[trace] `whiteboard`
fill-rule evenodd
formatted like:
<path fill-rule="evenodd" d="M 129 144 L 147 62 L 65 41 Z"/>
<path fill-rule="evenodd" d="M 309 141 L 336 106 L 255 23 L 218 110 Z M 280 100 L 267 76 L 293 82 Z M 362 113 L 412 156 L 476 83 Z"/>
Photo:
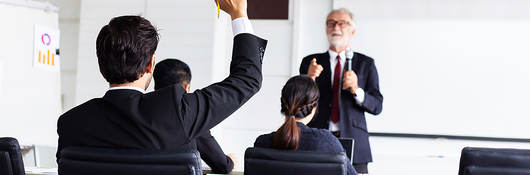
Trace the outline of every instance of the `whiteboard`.
<path fill-rule="evenodd" d="M 2 42 L 0 42 L 0 124 L 0 137 L 15 137 L 23 144 L 34 144 L 55 146 L 57 142 L 56 125 L 57 119 L 61 112 L 61 106 L 60 71 L 50 71 L 33 67 L 34 41 L 34 31 L 36 25 L 58 30 L 58 15 L 56 11 L 52 10 L 44 10 L 39 8 L 31 7 L 39 4 L 38 2 L 24 1 L 27 2 L 32 2 L 27 5 L 8 3 L 0 1 L 0 20 L 4 27 L 0 27 L 0 33 L 2 33 Z"/>
<path fill-rule="evenodd" d="M 373 132 L 430 134 L 519 138 L 529 138 L 530 107 L 528 107 L 530 96 L 530 33 L 530 24 L 527 19 L 512 20 L 492 19 L 376 19 L 363 22 L 353 47 L 374 57 L 380 76 L 381 90 L 385 98 L 381 116 L 368 116 L 369 129 Z"/>

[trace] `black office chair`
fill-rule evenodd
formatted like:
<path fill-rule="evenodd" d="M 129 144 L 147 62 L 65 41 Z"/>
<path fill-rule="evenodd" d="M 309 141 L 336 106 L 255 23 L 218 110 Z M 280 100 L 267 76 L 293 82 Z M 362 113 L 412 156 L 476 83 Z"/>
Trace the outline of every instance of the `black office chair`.
<path fill-rule="evenodd" d="M 530 175 L 530 150 L 516 149 L 508 149 L 467 147 L 462 150 L 460 161 L 459 175 Z"/>
<path fill-rule="evenodd" d="M 74 147 L 61 150 L 60 157 L 58 164 L 58 175 L 146 175 L 202 175 L 201 166 L 201 159 L 198 151 L 182 152 L 173 152 L 149 150 L 129 150 L 98 148 L 77 148 Z"/>
<path fill-rule="evenodd" d="M 300 174 L 323 175 L 347 175 L 347 158 L 345 153 L 326 153 L 322 152 L 300 151 L 279 150 L 262 148 L 248 148 L 245 153 L 245 158 L 244 175 L 295 175 Z"/>
<path fill-rule="evenodd" d="M 0 174 L 3 175 L 25 175 L 25 173 L 23 161 L 22 156 L 20 151 L 20 147 L 18 142 L 15 138 L 5 137 L 4 138 L 0 138 Z"/>

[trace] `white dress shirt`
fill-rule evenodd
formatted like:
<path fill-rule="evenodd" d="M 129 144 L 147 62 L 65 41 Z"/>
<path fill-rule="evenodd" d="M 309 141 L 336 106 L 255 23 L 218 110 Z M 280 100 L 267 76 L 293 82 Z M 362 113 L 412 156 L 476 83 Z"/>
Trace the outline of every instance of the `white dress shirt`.
<path fill-rule="evenodd" d="M 342 80 L 343 70 L 346 63 L 345 59 L 346 61 L 345 51 L 343 51 L 339 53 L 337 53 L 331 50 L 328 51 L 328 52 L 330 56 L 330 60 L 331 80 L 331 85 L 333 88 L 334 78 L 334 73 L 335 67 L 338 63 L 336 58 L 338 54 L 340 57 L 341 66 L 340 69 L 341 72 L 340 77 L 341 82 Z M 357 88 L 355 92 L 356 92 L 356 96 L 354 98 L 357 104 L 361 104 L 364 102 L 365 94 L 364 90 L 361 88 Z M 333 123 L 330 119 L 329 126 L 329 130 L 333 132 L 338 131 L 340 130 L 339 123 Z"/>
<path fill-rule="evenodd" d="M 242 33 L 246 33 L 253 34 L 254 32 L 252 26 L 248 17 L 239 17 L 241 18 L 237 18 L 232 21 L 232 29 L 234 36 L 235 36 Z"/>
<path fill-rule="evenodd" d="M 109 91 L 112 90 L 119 90 L 123 89 L 136 90 L 144 94 L 147 92 L 145 90 L 138 87 L 130 86 L 119 86 L 117 87 L 112 87 L 108 89 Z"/>

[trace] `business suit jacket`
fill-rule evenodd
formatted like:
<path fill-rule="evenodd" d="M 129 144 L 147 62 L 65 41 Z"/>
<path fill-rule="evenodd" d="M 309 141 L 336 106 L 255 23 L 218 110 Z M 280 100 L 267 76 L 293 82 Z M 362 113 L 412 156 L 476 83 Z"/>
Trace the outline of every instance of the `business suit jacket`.
<path fill-rule="evenodd" d="M 352 68 L 358 78 L 358 84 L 365 92 L 365 97 L 364 102 L 360 105 L 355 102 L 354 96 L 348 90 L 343 90 L 341 85 L 339 105 L 340 113 L 340 120 L 339 122 L 341 137 L 354 138 L 354 156 L 353 160 L 354 164 L 358 164 L 371 162 L 372 158 L 368 136 L 369 136 L 364 112 L 367 112 L 376 115 L 380 113 L 382 109 L 382 105 L 383 97 L 379 90 L 379 85 L 378 74 L 373 59 L 360 53 L 355 52 L 352 61 Z M 319 77 L 316 78 L 316 82 L 319 88 L 320 93 L 320 97 L 318 109 L 314 119 L 307 126 L 318 128 L 328 129 L 331 113 L 332 93 L 330 58 L 328 51 L 323 53 L 313 54 L 308 56 L 303 59 L 299 70 L 301 74 L 307 74 L 309 64 L 314 57 L 318 64 L 322 65 L 323 69 Z"/>
<path fill-rule="evenodd" d="M 196 139 L 197 149 L 199 152 L 202 160 L 211 168 L 212 172 L 222 174 L 227 174 L 231 172 L 234 166 L 232 159 L 225 154 L 215 139 L 211 134 L 209 130 L 206 134 L 201 136 Z"/>
<path fill-rule="evenodd" d="M 345 152 L 344 149 L 337 138 L 330 133 L 330 131 L 322 129 L 311 128 L 299 122 L 296 123 L 300 130 L 300 134 L 299 145 L 298 150 L 303 151 L 328 152 Z M 273 148 L 273 137 L 275 132 L 268 134 L 260 135 L 256 140 L 253 147 L 269 148 Z M 347 160 L 347 169 L 348 175 L 353 175 L 357 174 L 349 160 Z"/>
<path fill-rule="evenodd" d="M 61 149 L 68 147 L 95 147 L 141 149 L 176 151 L 196 149 L 195 140 L 198 136 L 203 135 L 210 129 L 229 116 L 253 96 L 260 89 L 262 80 L 262 57 L 267 41 L 250 34 L 240 34 L 234 37 L 234 42 L 232 60 L 230 66 L 230 75 L 222 81 L 188 94 L 180 85 L 173 85 L 159 90 L 144 94 L 140 91 L 123 89 L 107 91 L 103 97 L 90 100 L 72 109 L 60 116 L 57 126 L 57 131 L 59 135 L 57 157 L 59 161 Z"/>

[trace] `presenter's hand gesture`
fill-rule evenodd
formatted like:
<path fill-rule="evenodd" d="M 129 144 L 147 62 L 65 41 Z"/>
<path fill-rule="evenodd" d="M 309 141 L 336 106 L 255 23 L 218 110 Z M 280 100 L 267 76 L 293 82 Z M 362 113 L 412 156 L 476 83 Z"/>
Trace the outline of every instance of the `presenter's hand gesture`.
<path fill-rule="evenodd" d="M 349 88 L 350 93 L 354 94 L 358 87 L 358 78 L 356 74 L 351 70 L 348 71 L 347 70 L 343 76 L 343 88 L 341 89 L 345 90 Z"/>
<path fill-rule="evenodd" d="M 219 2 L 220 9 L 226 12 L 231 16 L 232 20 L 242 17 L 247 17 L 247 0 L 214 0 L 215 3 Z"/>
<path fill-rule="evenodd" d="M 308 70 L 307 75 L 313 79 L 314 81 L 318 76 L 319 78 L 319 76 L 323 70 L 323 67 L 319 64 L 316 63 L 316 58 L 312 58 L 311 63 L 310 62 Z"/>

